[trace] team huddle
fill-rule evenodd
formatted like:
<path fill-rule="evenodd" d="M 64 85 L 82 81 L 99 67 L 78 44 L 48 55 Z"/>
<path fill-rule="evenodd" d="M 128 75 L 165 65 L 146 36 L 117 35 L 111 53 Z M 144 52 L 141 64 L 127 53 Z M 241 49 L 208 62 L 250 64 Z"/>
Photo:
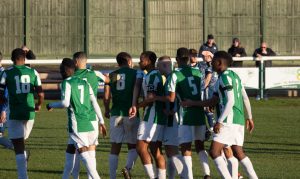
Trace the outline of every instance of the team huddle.
<path fill-rule="evenodd" d="M 192 160 L 192 144 L 194 143 L 196 151 L 205 179 L 211 178 L 208 160 L 210 154 L 220 175 L 226 179 L 239 179 L 238 165 L 241 164 L 249 178 L 254 179 L 258 178 L 251 162 L 244 152 L 243 148 L 245 124 L 250 133 L 254 128 L 250 103 L 246 92 L 238 75 L 227 68 L 232 65 L 232 57 L 227 53 L 223 51 L 216 52 L 211 58 L 205 58 L 203 62 L 195 62 L 195 51 L 180 47 L 175 55 L 178 68 L 174 69 L 170 57 L 164 56 L 158 58 L 153 51 L 145 51 L 140 55 L 139 70 L 133 69 L 132 57 L 126 52 L 119 53 L 116 58 L 119 68 L 106 76 L 100 72 L 86 69 L 87 57 L 84 52 L 78 52 L 73 55 L 73 59 L 64 58 L 60 66 L 60 72 L 63 79 L 61 86 L 61 100 L 46 105 L 49 112 L 54 108 L 67 108 L 68 120 L 68 142 L 66 146 L 66 159 L 62 178 L 66 179 L 70 177 L 79 178 L 80 160 L 84 164 L 89 178 L 100 179 L 96 165 L 96 149 L 99 133 L 106 136 L 106 128 L 100 108 L 97 102 L 97 95 L 99 82 L 104 82 L 104 97 L 105 117 L 109 118 L 110 123 L 109 127 L 111 147 L 109 158 L 109 170 L 111 179 L 117 178 L 118 158 L 122 144 L 127 144 L 128 150 L 126 165 L 120 170 L 125 179 L 131 179 L 131 171 L 138 157 L 140 157 L 147 177 L 151 179 L 162 179 L 179 177 L 185 179 L 193 179 Z M 25 52 L 21 49 L 15 49 L 12 53 L 12 60 L 14 65 L 4 70 L 0 76 L 0 101 L 2 105 L 8 103 L 8 116 L 7 124 L 9 137 L 15 150 L 18 178 L 28 178 L 27 171 L 27 165 L 28 153 L 25 149 L 25 141 L 28 137 L 33 126 L 36 111 L 40 111 L 44 96 L 38 73 L 32 68 L 25 66 Z M 212 134 L 212 139 L 209 154 L 205 150 L 204 143 Z M 38 103 L 34 103 L 34 92 L 38 94 Z M 244 116 L 244 107 L 247 113 L 247 120 Z M 6 122 L 1 116 L 0 123 Z M 138 114 L 143 108 L 143 115 Z M 162 152 L 163 146 L 166 155 Z"/>

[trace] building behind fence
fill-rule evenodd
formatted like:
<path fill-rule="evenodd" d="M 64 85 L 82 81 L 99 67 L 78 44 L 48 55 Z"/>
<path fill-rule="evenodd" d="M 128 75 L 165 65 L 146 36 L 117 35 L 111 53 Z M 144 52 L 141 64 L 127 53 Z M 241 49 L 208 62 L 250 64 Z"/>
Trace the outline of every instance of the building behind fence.
<path fill-rule="evenodd" d="M 161 55 L 174 55 L 176 48 L 183 46 L 198 49 L 201 43 L 205 42 L 207 34 L 214 34 L 219 49 L 228 50 L 233 37 L 239 37 L 249 56 L 258 47 L 261 41 L 266 41 L 272 49 L 280 55 L 300 55 L 299 47 L 300 43 L 300 0 L 295 0 L 0 0 L 0 51 L 8 57 L 12 49 L 25 44 L 34 51 L 39 58 L 51 58 L 67 56 L 76 51 L 83 50 L 87 52 L 90 57 L 103 57 L 113 56 L 121 51 L 127 51 L 137 57 L 144 49 L 150 49 Z"/>

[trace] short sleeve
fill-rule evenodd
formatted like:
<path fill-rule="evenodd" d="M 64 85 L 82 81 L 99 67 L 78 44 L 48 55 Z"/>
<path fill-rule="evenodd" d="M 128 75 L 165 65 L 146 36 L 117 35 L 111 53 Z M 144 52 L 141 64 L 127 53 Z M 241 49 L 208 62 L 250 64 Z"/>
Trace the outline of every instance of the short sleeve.
<path fill-rule="evenodd" d="M 3 72 L 2 72 L 0 76 L 1 76 L 0 79 L 0 90 L 3 91 L 5 90 L 6 86 L 6 78 L 7 76 L 5 71 Z"/>
<path fill-rule="evenodd" d="M 168 79 L 168 85 L 167 83 L 168 87 L 168 91 L 171 92 L 175 92 L 176 90 L 177 75 L 174 73 L 173 72 L 169 81 Z"/>
<path fill-rule="evenodd" d="M 144 76 L 144 72 L 141 70 L 137 70 L 136 75 L 136 79 L 142 79 Z"/>
<path fill-rule="evenodd" d="M 105 82 L 105 78 L 107 78 L 99 71 L 94 71 L 96 76 L 97 76 L 97 80 L 101 82 Z"/>
<path fill-rule="evenodd" d="M 231 91 L 233 89 L 232 80 L 232 78 L 227 74 L 222 74 L 220 78 L 220 85 L 221 85 L 223 90 L 226 91 L 224 90 Z"/>
<path fill-rule="evenodd" d="M 41 86 L 42 85 L 41 80 L 39 74 L 35 69 L 34 72 L 34 73 L 36 77 L 35 78 L 34 86 Z"/>
<path fill-rule="evenodd" d="M 61 100 L 64 100 L 68 93 L 69 95 L 71 92 L 71 86 L 65 79 L 61 84 Z"/>

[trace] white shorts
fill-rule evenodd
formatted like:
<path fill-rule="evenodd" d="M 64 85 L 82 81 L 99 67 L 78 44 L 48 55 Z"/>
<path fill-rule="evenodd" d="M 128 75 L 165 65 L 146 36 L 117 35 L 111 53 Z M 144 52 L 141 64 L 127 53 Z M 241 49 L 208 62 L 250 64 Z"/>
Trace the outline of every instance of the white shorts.
<path fill-rule="evenodd" d="M 145 121 L 141 121 L 138 129 L 137 138 L 139 140 L 147 141 L 148 142 L 152 142 L 163 141 L 163 133 L 164 125 L 160 125 L 152 122 Z"/>
<path fill-rule="evenodd" d="M 34 120 L 8 120 L 7 123 L 8 131 L 8 135 L 10 139 L 15 139 L 22 138 L 26 139 L 28 138 L 30 134 L 34 124 Z"/>
<path fill-rule="evenodd" d="M 234 145 L 243 146 L 244 138 L 244 127 L 243 125 L 233 124 L 225 124 L 221 127 L 220 131 L 221 132 L 217 134 L 213 134 L 213 141 L 215 141 L 227 145 L 225 146 L 230 146 Z"/>
<path fill-rule="evenodd" d="M 167 124 L 164 128 L 163 133 L 163 145 L 168 145 L 177 146 L 179 145 L 178 128 L 178 124 L 176 120 L 173 120 L 173 126 L 167 126 Z"/>
<path fill-rule="evenodd" d="M 137 132 L 139 125 L 139 118 L 129 119 L 129 117 L 119 116 L 112 116 L 110 119 L 110 142 L 113 143 L 123 143 L 136 144 L 137 138 Z"/>
<path fill-rule="evenodd" d="M 99 129 L 99 124 L 98 120 L 94 120 L 96 121 L 91 121 L 92 125 L 93 125 L 94 131 L 92 132 L 93 134 L 94 140 L 93 138 L 94 141 L 94 143 L 93 141 L 94 145 L 98 145 L 100 143 L 98 143 Z"/>
<path fill-rule="evenodd" d="M 197 126 L 179 125 L 178 132 L 179 140 L 179 144 L 188 143 L 190 143 L 196 140 L 204 141 L 205 140 L 206 126 L 206 125 Z"/>
<path fill-rule="evenodd" d="M 97 145 L 95 143 L 95 135 L 94 131 L 90 131 L 90 132 L 71 133 L 69 133 L 68 145 L 69 144 L 73 144 L 77 150 L 78 149 L 84 147 L 88 147 L 93 145 Z"/>

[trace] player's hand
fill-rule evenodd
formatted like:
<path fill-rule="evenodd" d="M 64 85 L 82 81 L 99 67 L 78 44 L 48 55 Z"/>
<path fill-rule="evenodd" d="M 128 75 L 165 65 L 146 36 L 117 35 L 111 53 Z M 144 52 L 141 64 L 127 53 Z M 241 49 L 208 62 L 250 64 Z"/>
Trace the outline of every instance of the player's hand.
<path fill-rule="evenodd" d="M 137 110 L 136 106 L 132 106 L 131 108 L 130 106 L 129 113 L 129 117 L 130 119 L 135 118 L 136 114 L 137 114 Z"/>
<path fill-rule="evenodd" d="M 30 49 L 28 47 L 24 46 L 23 45 L 22 50 L 25 51 L 27 53 Z"/>
<path fill-rule="evenodd" d="M 36 103 L 35 106 L 35 112 L 36 112 L 40 111 L 41 107 L 41 104 Z"/>
<path fill-rule="evenodd" d="M 254 123 L 252 119 L 247 119 L 246 122 L 246 128 L 250 133 L 251 134 L 254 129 Z"/>
<path fill-rule="evenodd" d="M 223 125 L 221 123 L 217 122 L 214 126 L 213 131 L 214 129 L 214 133 L 218 134 L 220 132 L 220 128 L 221 129 Z"/>
<path fill-rule="evenodd" d="M 105 124 L 99 124 L 99 133 L 102 134 L 103 137 L 106 137 L 107 132 Z"/>
<path fill-rule="evenodd" d="M 52 109 L 48 103 L 46 106 L 46 107 L 48 111 L 52 111 L 53 109 L 53 107 Z"/>
<path fill-rule="evenodd" d="M 180 104 L 182 107 L 189 107 L 193 105 L 193 101 L 188 99 L 187 100 L 181 101 Z"/>
<path fill-rule="evenodd" d="M 0 119 L 0 123 L 5 123 L 6 121 L 6 113 L 7 112 L 3 111 L 1 113 Z"/>
<path fill-rule="evenodd" d="M 110 111 L 105 111 L 105 114 L 104 114 L 106 118 L 108 118 L 109 120 L 110 116 Z"/>
<path fill-rule="evenodd" d="M 214 107 L 208 107 L 208 112 L 213 113 L 214 111 Z"/>

